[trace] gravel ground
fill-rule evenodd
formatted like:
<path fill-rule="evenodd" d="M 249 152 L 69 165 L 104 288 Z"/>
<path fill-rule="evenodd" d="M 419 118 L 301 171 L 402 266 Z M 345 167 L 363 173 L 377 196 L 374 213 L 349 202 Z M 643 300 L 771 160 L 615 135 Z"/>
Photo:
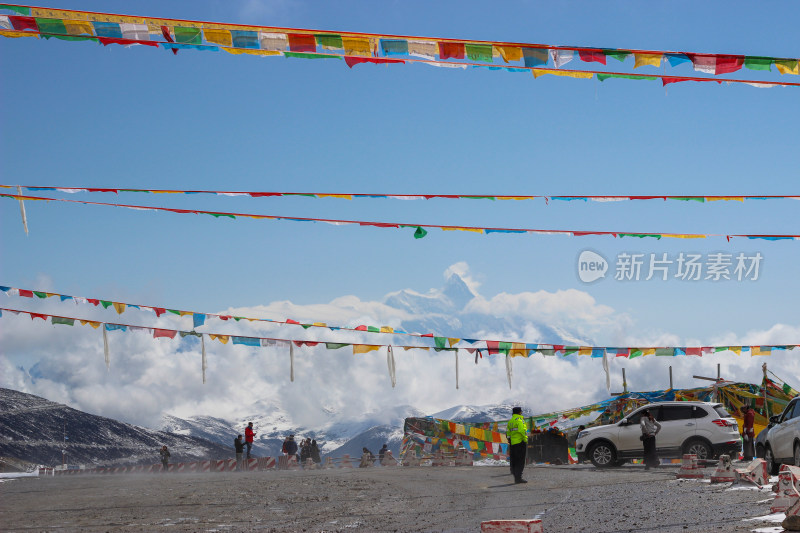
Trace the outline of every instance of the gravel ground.
<path fill-rule="evenodd" d="M 336 470 L 187 474 L 109 475 L 21 478 L 0 483 L 0 528 L 4 531 L 349 531 L 423 531 L 478 532 L 482 520 L 540 517 L 546 533 L 589 531 L 596 533 L 619 532 L 745 532 L 780 524 L 745 518 L 768 516 L 773 493 L 768 489 L 748 489 L 675 479 L 676 466 L 646 471 L 638 464 L 602 471 L 588 465 L 552 466 L 542 465 L 525 468 L 528 484 L 514 485 L 507 467 L 447 467 L 344 469 Z M 706 468 L 706 478 L 714 471 Z"/>

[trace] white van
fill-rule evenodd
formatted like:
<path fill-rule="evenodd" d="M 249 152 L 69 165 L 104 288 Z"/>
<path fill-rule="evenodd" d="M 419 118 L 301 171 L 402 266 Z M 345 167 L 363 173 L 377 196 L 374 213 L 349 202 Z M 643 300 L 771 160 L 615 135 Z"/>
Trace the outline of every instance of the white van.
<path fill-rule="evenodd" d="M 656 452 L 659 457 L 677 457 L 689 453 L 697 455 L 698 459 L 710 459 L 722 454 L 731 454 L 738 458 L 742 443 L 737 422 L 720 403 L 676 401 L 652 403 L 634 410 L 617 423 L 585 429 L 579 433 L 576 442 L 576 450 L 579 462 L 588 459 L 597 467 L 619 466 L 627 460 L 643 458 L 643 446 L 640 438 L 641 434 L 640 421 L 643 411 L 649 410 L 662 427 L 656 438 Z"/>

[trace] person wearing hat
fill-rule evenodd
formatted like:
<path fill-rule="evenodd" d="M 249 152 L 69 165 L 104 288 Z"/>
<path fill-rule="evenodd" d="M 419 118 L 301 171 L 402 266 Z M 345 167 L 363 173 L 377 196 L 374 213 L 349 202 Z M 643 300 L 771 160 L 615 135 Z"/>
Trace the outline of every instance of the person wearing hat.
<path fill-rule="evenodd" d="M 527 483 L 522 477 L 525 464 L 528 438 L 527 433 L 527 426 L 522 416 L 522 407 L 513 407 L 511 420 L 509 420 L 507 427 L 507 437 L 509 444 L 509 457 L 510 467 L 516 484 Z"/>

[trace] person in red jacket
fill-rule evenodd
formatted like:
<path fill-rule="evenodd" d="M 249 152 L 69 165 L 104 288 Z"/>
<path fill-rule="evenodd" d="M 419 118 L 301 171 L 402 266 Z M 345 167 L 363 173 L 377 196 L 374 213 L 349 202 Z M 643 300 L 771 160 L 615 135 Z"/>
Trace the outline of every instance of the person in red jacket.
<path fill-rule="evenodd" d="M 755 412 L 749 404 L 743 408 L 743 428 L 742 432 L 743 442 L 743 461 L 751 461 L 754 456 L 754 436 L 755 438 L 754 428 Z"/>
<path fill-rule="evenodd" d="M 253 428 L 253 422 L 249 422 L 249 423 L 245 430 L 245 442 L 247 449 L 247 454 L 246 456 L 249 460 L 251 456 L 251 450 L 253 443 L 255 435 Z"/>

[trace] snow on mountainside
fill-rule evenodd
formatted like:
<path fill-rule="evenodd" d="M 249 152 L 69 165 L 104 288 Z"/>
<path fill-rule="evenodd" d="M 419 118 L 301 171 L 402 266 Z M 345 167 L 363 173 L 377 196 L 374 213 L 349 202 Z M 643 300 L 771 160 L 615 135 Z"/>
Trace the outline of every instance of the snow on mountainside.
<path fill-rule="evenodd" d="M 36 396 L 0 387 L 0 456 L 15 458 L 37 464 L 52 465 L 62 464 L 62 450 L 66 451 L 67 462 L 71 464 L 96 465 L 104 466 L 109 465 L 151 464 L 159 462 L 158 449 L 165 444 L 170 449 L 172 462 L 230 457 L 230 450 L 212 442 L 192 436 L 171 434 L 144 428 L 76 410 L 64 405 Z"/>

